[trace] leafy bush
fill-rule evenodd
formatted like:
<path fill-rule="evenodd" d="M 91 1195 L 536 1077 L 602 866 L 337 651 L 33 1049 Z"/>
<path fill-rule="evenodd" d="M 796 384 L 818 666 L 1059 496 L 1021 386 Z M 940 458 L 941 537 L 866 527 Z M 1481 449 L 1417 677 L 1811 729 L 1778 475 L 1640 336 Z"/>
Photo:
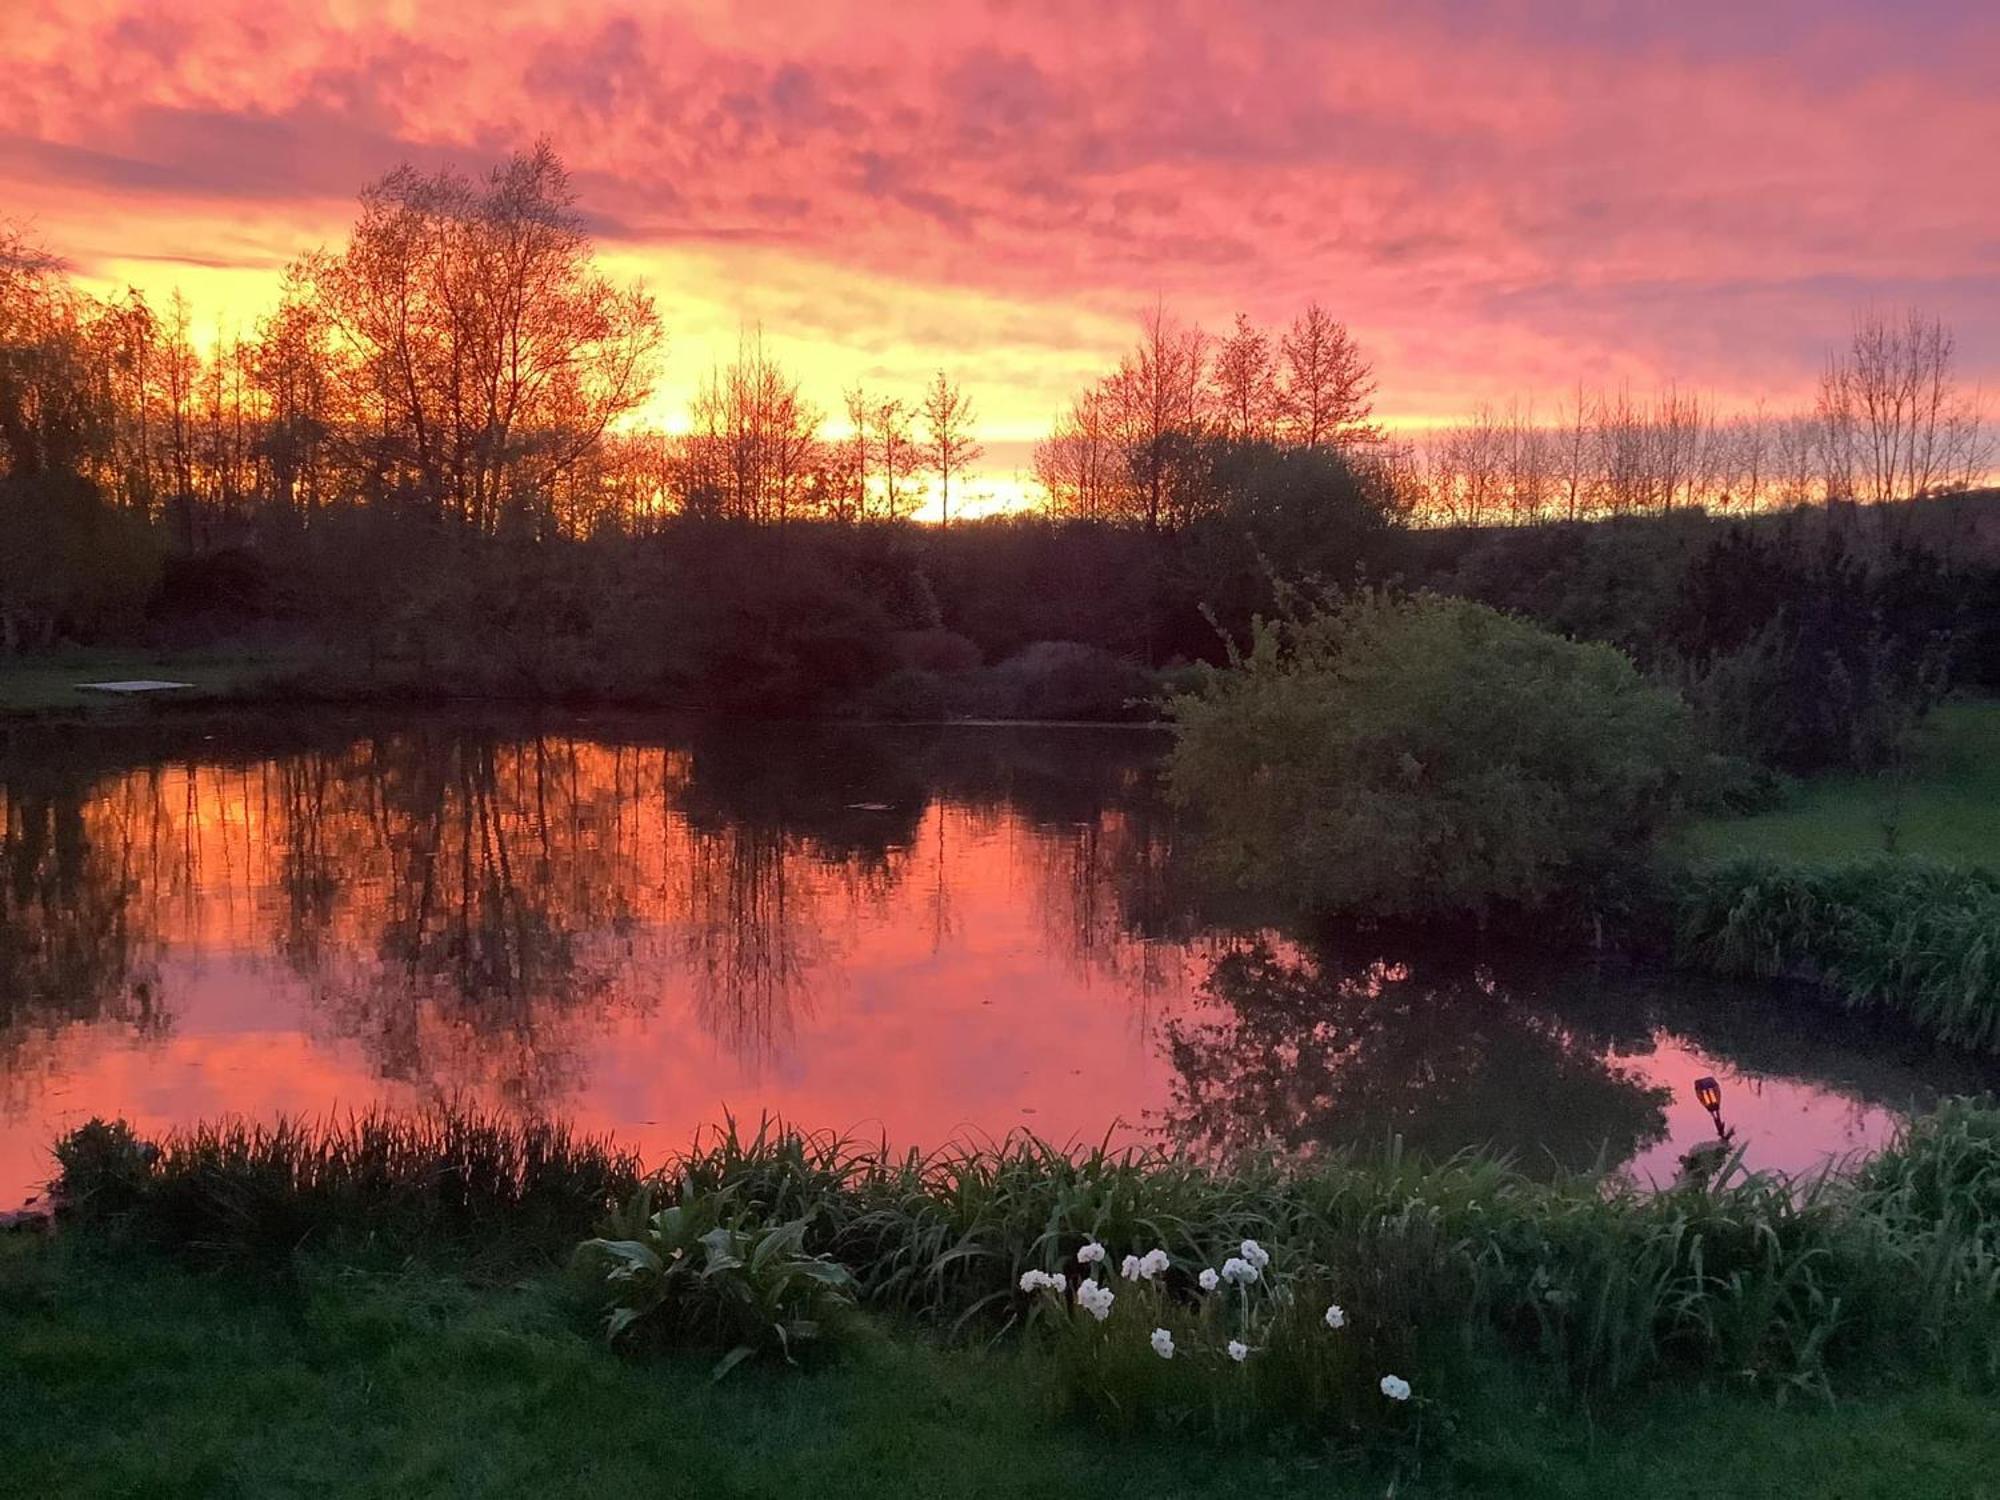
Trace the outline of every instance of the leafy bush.
<path fill-rule="evenodd" d="M 1675 893 L 1676 951 L 1680 961 L 1718 974 L 1797 978 L 1821 985 L 1854 1009 L 1889 1009 L 1944 1041 L 1975 1050 L 2000 1051 L 2000 879 L 1987 872 L 1918 860 L 1886 857 L 1823 867 L 1748 857 L 1699 867 L 1682 874 Z"/>
<path fill-rule="evenodd" d="M 853 1305 L 852 1278 L 839 1264 L 804 1251 L 807 1219 L 772 1223 L 741 1203 L 732 1188 L 705 1192 L 683 1180 L 673 1202 L 655 1211 L 653 1189 L 644 1187 L 606 1226 L 604 1235 L 584 1242 L 576 1252 L 579 1268 L 598 1279 L 609 1298 L 606 1314 L 607 1335 L 613 1340 L 637 1330 L 662 1342 L 724 1350 L 715 1370 L 716 1379 L 758 1352 L 773 1352 L 791 1363 L 795 1350 L 817 1339 Z"/>
<path fill-rule="evenodd" d="M 281 1265 L 304 1246 L 396 1254 L 448 1248 L 496 1265 L 560 1257 L 612 1206 L 635 1192 L 640 1178 L 637 1158 L 555 1123 L 513 1121 L 455 1110 L 406 1115 L 375 1113 L 339 1121 L 199 1124 L 151 1143 L 139 1140 L 123 1122 L 92 1121 L 58 1142 L 56 1196 L 66 1215 L 146 1241 L 219 1259 Z"/>
<path fill-rule="evenodd" d="M 1575 643 L 1473 602 L 1423 595 L 1401 599 L 1364 591 L 1343 603 L 1309 602 L 1279 620 L 1259 621 L 1250 650 L 1168 705 L 1178 733 L 1170 767 L 1172 793 L 1199 815 L 1207 852 L 1226 879 L 1290 895 L 1308 910 L 1387 916 L 1481 913 L 1500 905 L 1537 907 L 1567 893 L 1587 893 L 1598 903 L 1641 870 L 1653 836 L 1676 812 L 1691 745 L 1688 716 L 1676 698 L 1644 682 L 1627 658 L 1610 647 Z"/>

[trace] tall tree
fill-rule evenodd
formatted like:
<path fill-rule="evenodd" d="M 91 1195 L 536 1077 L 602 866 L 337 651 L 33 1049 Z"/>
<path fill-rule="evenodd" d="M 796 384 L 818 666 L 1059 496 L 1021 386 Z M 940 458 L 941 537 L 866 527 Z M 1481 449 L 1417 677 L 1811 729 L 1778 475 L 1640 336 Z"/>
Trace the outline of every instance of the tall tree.
<path fill-rule="evenodd" d="M 1212 370 L 1213 403 L 1221 436 L 1240 441 L 1266 441 L 1273 437 L 1281 405 L 1281 394 L 1269 336 L 1239 312 L 1231 333 L 1217 348 Z"/>
<path fill-rule="evenodd" d="M 508 504 L 537 505 L 598 445 L 613 423 L 643 403 L 662 336 L 656 309 L 645 293 L 616 286 L 598 271 L 566 172 L 544 142 L 493 170 L 480 184 L 451 169 L 427 175 L 405 165 L 363 191 L 362 211 L 344 251 L 310 255 L 299 266 L 299 280 L 349 353 L 363 410 L 347 430 L 378 449 L 372 464 L 384 483 L 411 490 L 477 529 L 491 530 Z"/>
<path fill-rule="evenodd" d="M 1858 319 L 1847 348 L 1831 360 L 1819 386 L 1819 412 L 1828 443 L 1835 450 L 1829 467 L 1848 494 L 1871 501 L 1911 498 L 1971 484 L 1994 456 L 1975 399 L 1960 389 L 1956 373 L 1956 341 L 1943 321 L 1912 308 L 1899 321 L 1872 311 Z"/>
<path fill-rule="evenodd" d="M 1281 341 L 1284 380 L 1283 399 L 1286 430 L 1291 441 L 1306 447 L 1333 446 L 1374 440 L 1380 434 L 1371 422 L 1373 397 L 1376 387 L 1372 367 L 1346 328 L 1315 301 L 1295 320 Z"/>
<path fill-rule="evenodd" d="M 1175 461 L 1202 432 L 1207 339 L 1200 329 L 1179 324 L 1158 304 L 1143 318 L 1141 341 L 1112 378 L 1109 392 L 1128 436 L 1128 450 L 1146 525 L 1156 528 L 1173 518 Z"/>
<path fill-rule="evenodd" d="M 912 413 L 902 398 L 888 398 L 874 403 L 872 423 L 880 472 L 883 477 L 884 514 L 892 522 L 901 519 L 905 483 L 916 473 L 919 465 L 919 454 L 912 430 Z"/>
<path fill-rule="evenodd" d="M 925 396 L 923 411 L 926 427 L 926 454 L 931 470 L 939 476 L 941 488 L 941 525 L 949 527 L 952 477 L 982 457 L 984 449 L 972 434 L 976 418 L 969 397 L 940 369 Z"/>

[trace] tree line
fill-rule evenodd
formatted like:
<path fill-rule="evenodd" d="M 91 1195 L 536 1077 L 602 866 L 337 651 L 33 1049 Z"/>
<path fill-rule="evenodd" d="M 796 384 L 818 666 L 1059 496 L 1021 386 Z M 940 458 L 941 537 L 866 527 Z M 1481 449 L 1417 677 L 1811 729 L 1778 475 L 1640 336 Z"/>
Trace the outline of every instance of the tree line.
<path fill-rule="evenodd" d="M 287 268 L 276 307 L 252 327 L 200 345 L 193 310 L 178 292 L 159 308 L 135 288 L 101 299 L 79 289 L 59 258 L 17 228 L 0 225 L 0 475 L 26 480 L 63 476 L 84 481 L 117 510 L 159 524 L 187 552 L 233 542 L 247 523 L 276 517 L 307 527 L 336 503 L 404 506 L 482 535 L 510 526 L 577 536 L 609 526 L 634 530 L 672 512 L 778 522 L 806 516 L 901 519 L 918 506 L 926 479 L 935 480 L 944 520 L 980 453 L 973 402 L 944 370 L 915 398 L 855 388 L 845 394 L 852 435 L 827 438 L 824 413 L 749 333 L 731 363 L 702 380 L 685 434 L 671 435 L 639 425 L 659 372 L 667 337 L 652 297 L 603 275 L 562 163 L 545 143 L 475 179 L 451 169 L 425 174 L 405 165 L 366 188 L 347 244 L 306 254 Z"/>
<path fill-rule="evenodd" d="M 562 163 L 544 143 L 475 178 L 402 166 L 366 188 L 347 243 L 301 256 L 286 272 L 277 305 L 251 328 L 198 344 L 193 310 L 178 292 L 159 308 L 136 290 L 91 298 L 22 230 L 0 227 L 0 475 L 77 477 L 119 511 L 158 525 L 183 552 L 229 544 L 254 520 L 310 525 L 332 504 L 404 506 L 483 535 L 510 525 L 541 536 L 644 530 L 675 514 L 756 522 L 905 520 L 932 494 L 946 525 L 982 452 L 972 398 L 942 369 L 921 394 L 852 387 L 841 393 L 842 433 L 753 331 L 699 383 L 681 434 L 644 424 L 667 339 L 652 297 L 603 275 Z M 1388 434 L 1376 419 L 1374 365 L 1348 328 L 1316 301 L 1276 332 L 1241 316 L 1217 337 L 1155 305 L 1118 366 L 1071 399 L 1034 453 L 1033 470 L 1053 517 L 1174 528 L 1225 503 L 1224 471 L 1243 448 L 1338 453 L 1399 517 L 1419 523 L 1490 525 L 1702 508 L 1749 511 L 1839 499 L 1886 501 L 1966 488 L 1988 475 L 1995 449 L 1977 397 L 1958 381 L 1953 334 L 1934 316 L 1866 314 L 1828 365 L 1809 409 L 1720 414 L 1712 401 L 1673 385 L 1651 395 L 1577 388 L 1545 419 L 1531 403 L 1514 402 L 1418 436 Z"/>
<path fill-rule="evenodd" d="M 1521 524 L 1691 509 L 1742 513 L 1837 501 L 1886 502 L 1964 491 L 1989 478 L 1995 459 L 1994 440 L 1978 394 L 1957 378 L 1955 336 L 1940 319 L 1913 309 L 1896 316 L 1873 310 L 1858 317 L 1847 345 L 1832 352 L 1809 407 L 1775 412 L 1765 401 L 1744 412 L 1722 415 L 1711 400 L 1671 384 L 1650 395 L 1576 388 L 1546 421 L 1524 403 L 1479 407 L 1470 417 L 1409 444 L 1390 459 L 1408 509 L 1449 525 Z"/>

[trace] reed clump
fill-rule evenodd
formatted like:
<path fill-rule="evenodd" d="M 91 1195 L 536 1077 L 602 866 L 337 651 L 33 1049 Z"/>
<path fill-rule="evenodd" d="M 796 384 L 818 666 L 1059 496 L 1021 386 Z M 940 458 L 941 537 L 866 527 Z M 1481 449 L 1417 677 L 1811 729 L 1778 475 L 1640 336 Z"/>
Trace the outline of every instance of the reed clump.
<path fill-rule="evenodd" d="M 1723 975 L 1792 978 L 1813 982 L 1853 1009 L 1889 1011 L 1948 1044 L 1972 1050 L 2000 1052 L 2000 877 L 1985 870 L 1921 860 L 1886 858 L 1818 866 L 1751 857 L 1696 867 L 1680 876 L 1674 896 L 1677 958 L 1685 964 Z"/>
<path fill-rule="evenodd" d="M 1163 1258 L 1152 1292 L 1196 1302 L 1200 1277 L 1252 1239 L 1347 1312 L 1380 1348 L 1422 1351 L 1436 1371 L 1452 1352 L 1523 1359 L 1581 1395 L 1605 1395 L 1665 1376 L 1717 1377 L 1826 1392 L 1840 1370 L 1914 1369 L 1990 1381 L 2000 1359 L 2000 1104 L 1962 1099 L 1914 1122 L 1877 1157 L 1801 1179 L 1728 1170 L 1709 1180 L 1656 1190 L 1602 1177 L 1535 1178 L 1488 1154 L 1424 1161 L 1397 1149 L 1299 1160 L 1260 1155 L 1221 1165 L 1143 1148 L 1062 1148 L 1024 1133 L 922 1153 L 771 1122 L 707 1130 L 643 1179 L 648 1213 L 680 1203 L 726 1201 L 734 1234 L 785 1227 L 787 1255 L 839 1267 L 858 1307 L 894 1324 L 948 1337 L 1000 1338 L 1034 1327 L 1047 1296 L 1024 1296 L 1024 1274 L 1085 1279 L 1087 1245 Z M 205 1126 L 165 1138 L 150 1152 L 120 1127 L 95 1123 L 63 1141 L 61 1196 L 70 1214 L 132 1226 L 155 1242 L 266 1258 L 305 1246 L 514 1247 L 514 1258 L 569 1249 L 598 1230 L 618 1235 L 620 1194 L 642 1195 L 638 1164 L 610 1146 L 549 1127 L 428 1114 L 403 1123 L 382 1115 L 337 1125 Z"/>
<path fill-rule="evenodd" d="M 143 1141 L 122 1122 L 92 1121 L 58 1142 L 56 1196 L 64 1216 L 200 1257 L 279 1264 L 301 1250 L 397 1255 L 453 1246 L 479 1264 L 561 1259 L 592 1222 L 636 1191 L 642 1176 L 638 1158 L 605 1140 L 578 1134 L 559 1122 L 517 1120 L 473 1110 L 445 1108 L 408 1113 L 378 1111 L 319 1120 L 209 1121 Z"/>

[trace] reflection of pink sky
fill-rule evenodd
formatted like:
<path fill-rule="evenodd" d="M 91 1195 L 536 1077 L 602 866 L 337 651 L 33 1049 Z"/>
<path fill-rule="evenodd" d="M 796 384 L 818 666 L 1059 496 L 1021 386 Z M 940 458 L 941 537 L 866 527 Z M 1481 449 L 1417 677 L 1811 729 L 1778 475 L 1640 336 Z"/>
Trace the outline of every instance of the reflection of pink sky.
<path fill-rule="evenodd" d="M 378 954 L 386 924 L 409 918 L 409 828 L 384 843 L 363 778 L 334 768 L 309 817 L 295 793 L 303 762 L 176 766 L 110 778 L 91 793 L 83 843 L 132 890 L 133 988 L 144 979 L 164 1024 L 144 1033 L 110 1020 L 24 1037 L 0 1086 L 0 1199 L 46 1177 L 48 1143 L 92 1115 L 123 1116 L 148 1133 L 205 1117 L 310 1115 L 459 1094 L 498 1105 L 525 1099 L 658 1157 L 730 1111 L 753 1124 L 766 1111 L 808 1128 L 857 1131 L 913 1146 L 1024 1127 L 1055 1141 L 1096 1141 L 1121 1122 L 1134 1137 L 1157 1126 L 1176 1079 L 1162 1049 L 1161 1024 L 1201 1004 L 1209 946 L 1140 942 L 1121 925 L 1118 860 L 1144 855 L 1143 836 L 1118 812 L 1093 825 L 1038 825 L 1011 811 L 932 803 L 875 861 L 820 857 L 794 839 L 778 849 L 734 830 L 698 832 L 673 808 L 690 772 L 685 753 L 555 739 L 496 749 L 491 833 L 539 868 L 551 918 L 575 934 L 575 969 L 533 998 L 412 996 L 412 980 Z M 1641 1081 L 1671 1088 L 1671 1137 L 1632 1163 L 1639 1178 L 1663 1179 L 1710 1126 L 1688 1093 L 1694 1077 L 1714 1072 L 1753 1166 L 1798 1170 L 1881 1141 L 1892 1115 L 1802 1082 L 1749 1077 L 1670 1035 L 1639 1055 L 1613 1059 Z M 339 873 L 314 924 L 298 918 L 285 891 L 289 850 L 323 849 Z M 316 941 L 323 956 L 296 969 L 278 954 L 285 937 Z M 425 868 L 448 888 L 457 862 L 447 835 Z M 424 920 L 433 939 L 454 908 L 450 890 Z M 731 967 L 746 951 L 769 966 L 749 980 Z M 434 809 L 442 824 L 464 826 L 463 801 Z"/>
<path fill-rule="evenodd" d="M 1669 1138 L 1636 1156 L 1628 1169 L 1638 1182 L 1666 1183 L 1676 1174 L 1679 1154 L 1714 1135 L 1708 1114 L 1693 1100 L 1693 1081 L 1704 1074 L 1715 1076 L 1723 1090 L 1723 1121 L 1734 1129 L 1749 1168 L 1797 1173 L 1814 1169 L 1830 1160 L 1879 1146 L 1892 1132 L 1897 1119 L 1892 1112 L 1802 1082 L 1744 1073 L 1666 1032 L 1656 1033 L 1654 1050 L 1646 1056 L 1614 1059 L 1652 1082 L 1675 1090 L 1668 1111 Z"/>
<path fill-rule="evenodd" d="M 806 1126 L 884 1133 L 896 1144 L 936 1144 L 954 1135 L 1026 1127 L 1054 1140 L 1096 1140 L 1119 1120 L 1136 1126 L 1166 1102 L 1172 1075 L 1156 1043 L 1159 1020 L 1196 1002 L 1199 961 L 1183 949 L 1161 954 L 1182 982 L 1146 1000 L 1051 953 L 1039 917 L 1004 878 L 955 884 L 956 922 L 940 948 L 910 908 L 923 894 L 919 888 L 842 934 L 843 967 L 772 1057 L 743 1059 L 701 1030 L 688 977 L 671 966 L 627 973 L 620 984 L 656 992 L 649 1008 L 608 1001 L 583 1034 L 575 1059 L 577 1087 L 560 1106 L 582 1129 L 612 1132 L 654 1161 L 730 1110 L 752 1122 L 765 1110 Z M 257 1118 L 419 1103 L 433 1091 L 416 1083 L 384 1083 L 358 1040 L 328 1037 L 302 982 L 253 952 L 193 947 L 164 958 L 159 983 L 176 1016 L 164 1038 L 137 1041 L 112 1024 L 67 1029 L 0 1127 L 0 1197 L 14 1198 L 47 1175 L 46 1143 L 91 1115 L 123 1115 L 146 1133 L 225 1113 Z M 1677 1153 L 1709 1135 L 1708 1119 L 1691 1098 L 1691 1079 L 1710 1071 L 1723 1081 L 1727 1116 L 1749 1148 L 1750 1165 L 1796 1171 L 1881 1141 L 1894 1123 L 1890 1113 L 1801 1083 L 1748 1076 L 1664 1033 L 1647 1054 L 1616 1060 L 1646 1080 L 1673 1088 L 1669 1138 L 1631 1164 L 1640 1181 L 1671 1177 Z"/>

